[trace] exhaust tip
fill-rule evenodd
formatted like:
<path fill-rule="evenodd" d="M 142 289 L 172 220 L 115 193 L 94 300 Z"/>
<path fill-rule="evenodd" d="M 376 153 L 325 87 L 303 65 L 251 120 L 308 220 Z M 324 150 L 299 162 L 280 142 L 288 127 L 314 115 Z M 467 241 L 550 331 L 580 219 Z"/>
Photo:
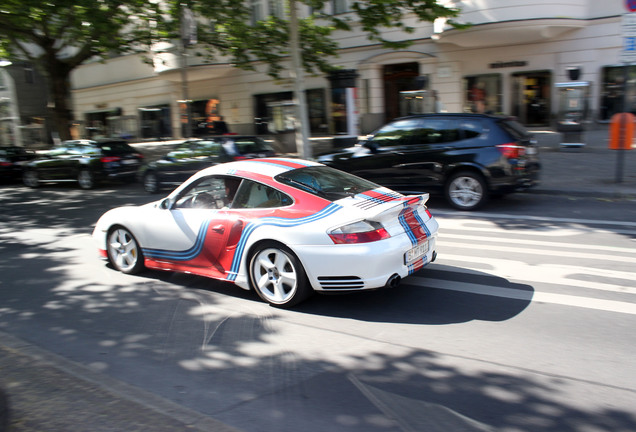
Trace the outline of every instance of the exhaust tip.
<path fill-rule="evenodd" d="M 386 287 L 391 288 L 395 288 L 400 284 L 401 280 L 401 278 L 398 274 L 394 274 L 387 280 Z"/>

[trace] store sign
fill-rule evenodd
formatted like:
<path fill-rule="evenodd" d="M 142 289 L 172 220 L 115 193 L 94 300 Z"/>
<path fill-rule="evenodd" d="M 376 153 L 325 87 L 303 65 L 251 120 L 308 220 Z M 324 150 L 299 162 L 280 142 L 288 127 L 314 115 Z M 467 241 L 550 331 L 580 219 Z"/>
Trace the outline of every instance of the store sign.
<path fill-rule="evenodd" d="M 625 0 L 625 5 L 626 9 L 630 12 L 636 12 L 636 0 Z"/>
<path fill-rule="evenodd" d="M 489 64 L 489 68 L 494 69 L 504 68 L 519 67 L 523 67 L 528 65 L 527 61 L 515 61 L 503 62 L 499 61 L 494 63 Z"/>

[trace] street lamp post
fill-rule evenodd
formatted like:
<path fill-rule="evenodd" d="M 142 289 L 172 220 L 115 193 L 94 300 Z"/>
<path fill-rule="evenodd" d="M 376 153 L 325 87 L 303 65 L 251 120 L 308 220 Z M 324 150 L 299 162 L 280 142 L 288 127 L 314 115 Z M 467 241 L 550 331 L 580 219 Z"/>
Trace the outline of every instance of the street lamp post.
<path fill-rule="evenodd" d="M 296 111 L 296 148 L 301 157 L 307 159 L 311 158 L 311 148 L 309 142 L 308 115 L 304 84 L 304 73 L 302 63 L 298 26 L 298 21 L 296 0 L 288 0 L 289 13 L 290 17 L 290 48 L 292 64 L 292 77 L 294 84 L 294 99 Z"/>

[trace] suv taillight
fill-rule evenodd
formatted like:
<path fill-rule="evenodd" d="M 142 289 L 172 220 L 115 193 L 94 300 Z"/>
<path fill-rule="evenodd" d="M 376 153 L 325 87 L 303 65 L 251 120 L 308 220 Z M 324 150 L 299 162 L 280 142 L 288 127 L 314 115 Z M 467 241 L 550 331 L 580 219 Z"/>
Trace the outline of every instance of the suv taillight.
<path fill-rule="evenodd" d="M 120 157 L 112 156 L 104 156 L 99 160 L 103 163 L 110 163 L 118 161 L 122 159 Z"/>
<path fill-rule="evenodd" d="M 496 145 L 497 149 L 502 153 L 502 155 L 508 159 L 517 159 L 525 154 L 526 148 L 513 143 L 507 143 L 505 144 Z"/>

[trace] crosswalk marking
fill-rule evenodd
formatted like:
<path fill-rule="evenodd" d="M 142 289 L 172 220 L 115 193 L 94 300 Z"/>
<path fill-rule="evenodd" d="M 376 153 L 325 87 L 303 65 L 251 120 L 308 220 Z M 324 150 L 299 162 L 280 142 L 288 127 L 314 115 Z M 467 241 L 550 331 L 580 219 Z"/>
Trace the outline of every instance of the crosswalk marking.
<path fill-rule="evenodd" d="M 511 288 L 507 288 L 478 284 L 427 278 L 410 278 L 407 283 L 424 287 L 476 294 L 520 300 L 536 303 L 545 303 L 579 307 L 583 308 L 636 315 L 636 304 L 618 301 L 561 294 L 540 292 L 528 290 L 528 291 Z"/>
<path fill-rule="evenodd" d="M 623 253 L 634 255 L 634 259 L 636 259 L 636 245 L 632 248 L 628 248 L 609 246 L 572 243 L 540 241 L 536 240 L 505 237 L 506 238 L 492 237 L 488 237 L 488 243 L 510 243 L 518 245 L 522 244 L 525 246 L 529 245 L 550 248 L 583 249 L 588 251 L 593 250 L 612 252 Z M 461 235 L 448 233 L 443 233 L 440 240 L 452 239 L 471 240 L 484 242 L 484 236 Z"/>
<path fill-rule="evenodd" d="M 632 234 L 624 235 L 631 228 L 636 226 L 635 222 L 600 221 L 577 219 L 510 216 L 511 220 L 505 220 L 506 215 L 483 215 L 464 217 L 449 214 L 448 218 L 436 216 L 441 225 L 437 244 L 438 260 L 427 268 L 435 271 L 428 278 L 426 269 L 415 277 L 406 280 L 405 284 L 432 288 L 528 301 L 534 304 L 554 304 L 628 314 L 636 314 L 636 267 L 636 250 Z M 515 230 L 516 225 L 524 226 L 524 221 L 531 223 L 539 222 L 536 229 Z M 609 238 L 617 238 L 616 246 L 598 243 L 595 239 Z M 518 289 L 512 284 L 526 284 L 529 290 Z M 511 285 L 503 284 L 494 278 L 502 278 Z M 620 300 L 610 298 L 620 294 Z M 487 284 L 490 277 L 494 285 Z"/>

